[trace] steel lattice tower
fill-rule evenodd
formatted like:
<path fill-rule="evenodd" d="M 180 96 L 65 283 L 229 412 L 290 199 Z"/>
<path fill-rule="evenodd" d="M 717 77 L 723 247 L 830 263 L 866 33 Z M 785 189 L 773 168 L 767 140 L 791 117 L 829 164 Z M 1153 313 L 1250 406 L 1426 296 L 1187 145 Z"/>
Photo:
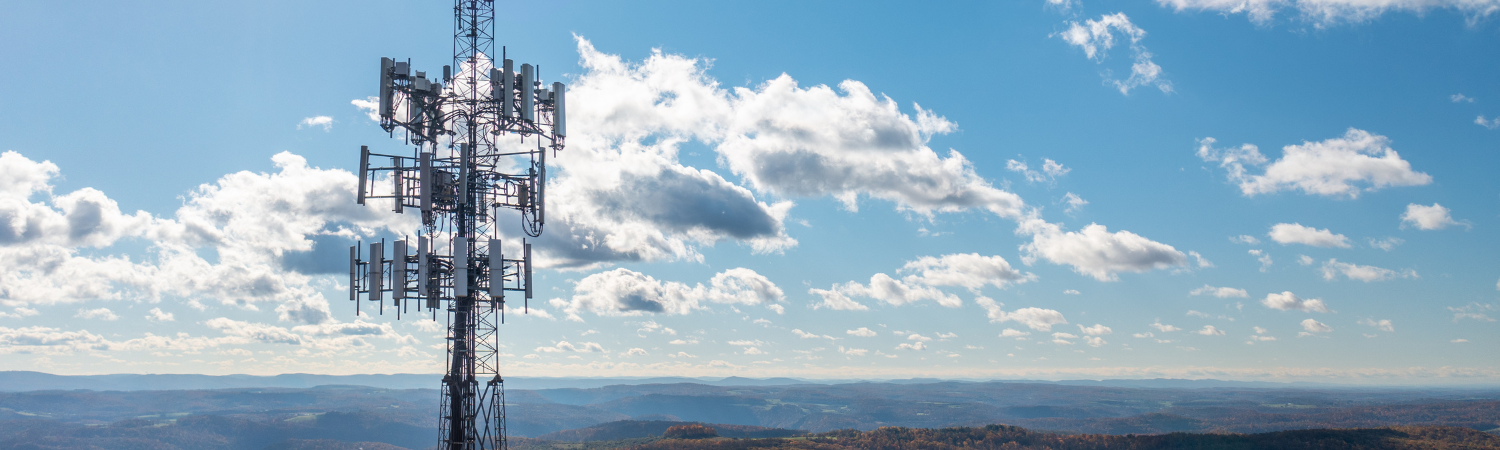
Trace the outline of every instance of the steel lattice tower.
<path fill-rule="evenodd" d="M 507 255 L 497 220 L 519 216 L 522 232 L 531 237 L 541 236 L 545 215 L 546 152 L 562 150 L 565 136 L 565 85 L 554 82 L 549 88 L 539 81 L 536 67 L 501 58 L 499 68 L 494 64 L 494 5 L 492 0 L 456 0 L 454 6 L 453 61 L 439 82 L 412 68 L 410 63 L 381 58 L 379 112 L 381 127 L 393 135 L 400 129 L 407 144 L 415 147 L 412 155 L 377 154 L 362 146 L 357 202 L 389 197 L 397 214 L 414 207 L 421 211 L 422 226 L 416 237 L 414 256 L 411 237 L 394 241 L 390 259 L 385 259 L 385 241 L 370 243 L 366 255 L 362 243 L 350 249 L 350 299 L 356 303 L 375 302 L 383 315 L 387 293 L 397 317 L 414 309 L 447 310 L 448 323 L 446 373 L 442 380 L 440 438 L 444 449 L 505 449 L 506 443 L 503 379 L 500 374 L 498 325 L 503 322 L 507 292 L 523 293 L 525 300 L 532 297 L 532 256 L 528 241 L 510 245 L 515 255 Z M 371 166 L 371 157 L 390 159 L 390 166 Z"/>

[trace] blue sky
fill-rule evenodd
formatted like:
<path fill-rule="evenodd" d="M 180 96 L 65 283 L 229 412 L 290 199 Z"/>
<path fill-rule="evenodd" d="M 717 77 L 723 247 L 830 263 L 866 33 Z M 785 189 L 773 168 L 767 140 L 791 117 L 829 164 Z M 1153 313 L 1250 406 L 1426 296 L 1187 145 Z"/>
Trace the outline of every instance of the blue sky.
<path fill-rule="evenodd" d="M 504 328 L 507 374 L 522 376 L 792 376 L 812 378 L 1203 378 L 1391 384 L 1493 384 L 1500 375 L 1500 277 L 1500 185 L 1493 174 L 1500 164 L 1500 3 L 1489 1 L 1034 1 L 915 6 L 909 3 L 562 2 L 508 17 L 521 5 L 502 1 L 497 43 L 514 59 L 541 65 L 543 78 L 570 83 L 571 141 L 557 160 L 539 290 L 530 315 L 512 315 Z M 440 2 L 267 2 L 237 4 L 162 1 L 152 5 L 23 3 L 0 16 L 6 70 L 0 80 L 0 251 L 0 369 L 72 373 L 437 373 L 443 356 L 439 325 L 413 317 L 356 317 L 339 275 L 349 241 L 413 231 L 412 218 L 352 205 L 358 146 L 400 150 L 357 105 L 373 94 L 378 57 L 400 57 L 434 73 L 450 58 L 451 6 Z"/>

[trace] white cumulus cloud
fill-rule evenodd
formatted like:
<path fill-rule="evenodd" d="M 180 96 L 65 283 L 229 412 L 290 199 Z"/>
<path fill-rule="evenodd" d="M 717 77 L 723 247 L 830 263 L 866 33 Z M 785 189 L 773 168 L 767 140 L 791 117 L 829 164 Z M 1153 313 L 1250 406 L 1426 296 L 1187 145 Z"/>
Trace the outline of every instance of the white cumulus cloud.
<path fill-rule="evenodd" d="M 257 304 L 273 303 L 282 320 L 317 324 L 331 320 L 328 303 L 313 285 L 316 275 L 340 272 L 340 247 L 359 237 L 370 236 L 381 230 L 398 231 L 413 228 L 413 219 L 354 204 L 355 177 L 347 172 L 309 167 L 303 157 L 284 152 L 271 157 L 278 171 L 269 173 L 238 172 L 202 185 L 184 197 L 183 204 L 169 220 L 140 211 L 129 215 L 122 213 L 115 202 L 96 189 L 85 188 L 63 195 L 52 195 L 49 180 L 60 172 L 51 162 L 36 163 L 12 151 L 0 155 L 0 244 L 0 296 L 25 305 L 117 300 L 157 301 L 171 298 L 196 306 L 207 300 L 254 310 Z M 82 247 L 104 248 L 126 238 L 147 243 L 149 256 L 138 258 L 106 252 L 80 253 Z M 40 203 L 30 200 L 33 193 L 49 193 Z M 204 258 L 204 253 L 216 254 L 216 262 Z"/>
<path fill-rule="evenodd" d="M 1414 204 L 1408 204 L 1406 211 L 1400 216 L 1402 228 L 1412 226 L 1422 230 L 1437 230 L 1445 228 L 1451 225 L 1468 225 L 1463 222 L 1455 221 L 1451 216 L 1451 210 L 1436 203 L 1430 206 Z"/>
<path fill-rule="evenodd" d="M 833 337 L 828 335 L 819 335 L 814 333 L 806 332 L 802 330 L 798 329 L 793 329 L 792 332 L 799 337 L 805 339 L 822 339 L 837 340 Z"/>
<path fill-rule="evenodd" d="M 1059 311 L 1032 307 L 1018 309 L 1010 312 L 1002 310 L 1003 304 L 986 297 L 978 297 L 975 302 L 987 312 L 987 317 L 994 323 L 1012 321 L 1038 331 L 1050 331 L 1052 326 L 1067 323 L 1066 319 Z"/>
<path fill-rule="evenodd" d="M 1071 213 L 1077 211 L 1090 202 L 1083 199 L 1078 195 L 1071 192 L 1067 192 L 1062 200 L 1067 205 L 1065 212 Z"/>
<path fill-rule="evenodd" d="M 1112 328 L 1100 324 L 1096 324 L 1088 328 L 1080 324 L 1077 325 L 1082 333 L 1092 336 L 1100 336 L 1110 334 L 1112 333 Z"/>
<path fill-rule="evenodd" d="M 1257 261 L 1261 264 L 1260 271 L 1263 272 L 1267 272 L 1269 268 L 1274 264 L 1272 257 L 1267 253 L 1259 249 L 1252 249 L 1247 251 L 1249 254 L 1257 257 Z"/>
<path fill-rule="evenodd" d="M 145 317 L 148 321 L 159 322 L 166 322 L 175 321 L 175 317 L 173 313 L 165 312 L 159 308 L 152 308 Z"/>
<path fill-rule="evenodd" d="M 49 327 L 34 326 L 19 328 L 0 327 L 0 354 L 25 353 L 52 354 L 65 354 L 79 351 L 108 350 L 112 343 L 102 336 L 91 333 L 86 330 L 67 331 Z"/>
<path fill-rule="evenodd" d="M 851 356 L 863 356 L 867 355 L 868 351 L 867 349 L 847 348 L 840 346 L 838 348 L 841 353 Z"/>
<path fill-rule="evenodd" d="M 535 348 L 534 351 L 540 353 L 550 353 L 573 352 L 581 353 L 596 352 L 601 353 L 605 351 L 600 344 L 592 342 L 583 342 L 578 344 L 574 344 L 567 341 L 560 341 L 551 346 L 544 346 Z"/>
<path fill-rule="evenodd" d="M 818 296 L 822 301 L 813 305 L 813 309 L 821 309 L 825 308 L 835 310 L 862 311 L 868 310 L 869 307 L 853 300 L 839 291 L 839 286 L 834 286 L 834 289 L 819 289 L 815 288 L 809 289 L 809 293 Z"/>
<path fill-rule="evenodd" d="M 1034 275 L 1016 270 L 1001 256 L 984 256 L 974 253 L 944 255 L 937 257 L 925 256 L 906 263 L 900 272 L 912 274 L 905 278 L 909 282 L 931 286 L 950 286 L 963 287 L 976 293 L 982 286 L 989 285 L 1002 290 L 1011 285 L 1035 279 Z"/>
<path fill-rule="evenodd" d="M 109 321 L 119 320 L 119 316 L 107 308 L 95 308 L 93 309 L 80 309 L 74 317 L 86 319 L 93 319 Z"/>
<path fill-rule="evenodd" d="M 917 341 L 919 342 L 906 343 L 902 343 L 895 347 L 898 350 L 909 350 L 918 351 L 925 350 L 928 346 L 923 342 Z"/>
<path fill-rule="evenodd" d="M 1485 304 L 1476 302 L 1472 302 L 1462 307 L 1447 307 L 1447 309 L 1454 313 L 1453 322 L 1458 322 L 1462 319 L 1470 319 L 1487 322 L 1495 322 L 1497 319 L 1491 318 L 1488 314 L 1498 309 L 1494 304 Z"/>
<path fill-rule="evenodd" d="M 1392 237 L 1387 237 L 1379 239 L 1371 238 L 1367 241 L 1372 248 L 1377 248 L 1388 252 L 1405 242 L 1403 239 Z"/>
<path fill-rule="evenodd" d="M 822 293 L 831 291 L 840 295 L 872 298 L 896 306 L 927 300 L 933 301 L 945 307 L 957 307 L 962 305 L 962 301 L 955 295 L 944 292 L 938 288 L 918 283 L 911 279 L 897 280 L 883 273 L 878 273 L 872 276 L 868 284 L 863 284 L 853 281 L 838 285 L 827 291 L 815 289 L 811 292 L 824 296 L 825 304 L 829 303 L 830 296 Z M 829 306 L 833 309 L 841 308 Z"/>
<path fill-rule="evenodd" d="M 1031 169 L 1025 161 L 1011 160 L 1007 160 L 1006 168 L 1010 171 L 1019 173 L 1023 175 L 1027 182 L 1032 183 L 1042 182 L 1045 183 L 1051 183 L 1055 182 L 1056 178 L 1066 174 L 1072 170 L 1050 159 L 1045 159 L 1041 171 Z"/>
<path fill-rule="evenodd" d="M 1091 224 L 1078 231 L 1062 231 L 1060 225 L 1047 222 L 1034 218 L 1024 220 L 1017 233 L 1032 234 L 1032 241 L 1021 246 L 1023 262 L 1029 265 L 1038 259 L 1045 259 L 1053 263 L 1071 265 L 1076 272 L 1095 278 L 1100 281 L 1117 281 L 1119 272 L 1138 272 L 1182 266 L 1188 262 L 1187 255 L 1169 245 L 1154 241 L 1128 231 L 1111 232 L 1103 225 Z"/>
<path fill-rule="evenodd" d="M 900 280 L 883 273 L 874 274 L 868 283 L 850 282 L 835 285 L 828 289 L 810 289 L 810 293 L 820 296 L 823 301 L 814 307 L 841 310 L 863 310 L 868 308 L 849 297 L 863 297 L 875 299 L 894 306 L 929 300 L 946 307 L 958 307 L 963 303 L 957 296 L 943 291 L 938 287 L 962 287 L 976 293 L 985 285 L 1003 289 L 1013 284 L 1022 283 L 1035 279 L 1034 275 L 1016 270 L 1001 256 L 985 256 L 975 253 L 942 255 L 938 257 L 926 256 L 907 262 L 898 272 L 905 274 Z"/>
<path fill-rule="evenodd" d="M 1117 79 L 1108 71 L 1103 74 L 1106 84 L 1114 87 L 1127 96 L 1132 89 L 1143 86 L 1153 86 L 1165 93 L 1173 92 L 1172 84 L 1164 78 L 1162 68 L 1152 61 L 1153 54 L 1141 43 L 1146 34 L 1144 30 L 1132 23 L 1124 13 L 1101 15 L 1098 19 L 1087 19 L 1083 22 L 1069 21 L 1067 29 L 1054 35 L 1071 45 L 1080 48 L 1088 59 L 1101 63 L 1105 58 L 1109 50 L 1115 46 L 1117 36 L 1126 39 L 1131 50 L 1133 62 L 1130 69 L 1130 76 L 1123 80 Z"/>
<path fill-rule="evenodd" d="M 648 275 L 622 268 L 593 274 L 578 281 L 574 286 L 574 295 L 568 299 L 555 298 L 549 301 L 552 306 L 566 313 L 570 320 L 581 320 L 580 313 L 585 311 L 604 316 L 637 316 L 646 313 L 676 315 L 688 314 L 694 310 L 704 308 L 706 302 L 748 305 L 773 305 L 784 300 L 783 292 L 765 277 L 751 270 L 742 268 L 730 269 L 715 275 L 708 286 L 701 284 L 690 286 L 683 283 L 657 280 Z"/>
<path fill-rule="evenodd" d="M 792 201 L 767 202 L 757 199 L 757 194 L 784 198 L 833 197 L 855 212 L 863 198 L 892 202 L 897 210 L 928 217 L 935 214 L 979 210 L 1019 221 L 1026 209 L 1022 199 L 980 177 L 966 158 L 956 150 L 940 154 L 926 144 L 932 136 L 956 131 L 958 126 L 931 111 L 915 106 L 910 114 L 858 81 L 803 87 L 786 74 L 752 87 L 726 88 L 706 73 L 709 60 L 655 52 L 639 63 L 601 52 L 580 36 L 577 41 L 583 73 L 571 87 L 570 117 L 579 132 L 569 136 L 568 157 L 557 160 L 558 172 L 547 188 L 552 198 L 548 233 L 537 240 L 542 266 L 590 268 L 617 261 L 702 260 L 696 248 L 727 239 L 744 242 L 757 252 L 778 252 L 797 244 L 782 226 Z M 712 171 L 683 166 L 677 156 L 681 144 L 699 142 L 715 150 L 719 162 L 741 180 L 733 184 Z M 856 310 L 867 308 L 835 290 L 822 290 L 820 307 Z M 1044 161 L 1041 173 L 1055 177 L 1068 171 L 1060 163 Z"/>
<path fill-rule="evenodd" d="M 1452 10 L 1467 16 L 1469 22 L 1473 23 L 1500 11 L 1500 1 L 1494 0 L 1156 0 L 1159 5 L 1179 11 L 1192 10 L 1216 12 L 1222 14 L 1246 14 L 1253 23 L 1264 24 L 1271 22 L 1276 15 L 1285 11 L 1320 28 L 1345 23 L 1365 23 L 1389 12 L 1402 12 L 1421 15 L 1433 10 Z M 1452 101 L 1457 102 L 1463 99 L 1463 95 L 1455 95 Z"/>
<path fill-rule="evenodd" d="M 1166 324 L 1162 324 L 1159 319 L 1150 326 L 1160 332 L 1168 332 L 1179 331 L 1182 329 L 1172 325 Z"/>
<path fill-rule="evenodd" d="M 1378 320 L 1378 321 L 1370 318 L 1366 318 L 1359 321 L 1359 324 L 1374 327 L 1382 331 L 1393 332 L 1394 328 L 1391 320 L 1386 319 Z"/>
<path fill-rule="evenodd" d="M 1052 342 L 1059 345 L 1071 345 L 1075 343 L 1067 339 L 1075 339 L 1079 337 L 1070 333 L 1062 332 L 1057 332 L 1052 334 L 1053 338 Z"/>
<path fill-rule="evenodd" d="M 1237 288 L 1223 287 L 1215 287 L 1205 284 L 1205 285 L 1190 292 L 1190 295 L 1211 295 L 1220 298 L 1248 298 L 1248 294 L 1246 290 Z"/>
<path fill-rule="evenodd" d="M 1305 319 L 1300 323 L 1305 331 L 1311 333 L 1324 333 L 1332 331 L 1332 328 L 1320 322 L 1313 319 Z"/>
<path fill-rule="evenodd" d="M 1327 229 L 1320 229 L 1304 226 L 1299 223 L 1279 223 L 1272 226 L 1268 236 L 1276 242 L 1284 245 L 1293 243 L 1319 247 L 1331 247 L 1350 248 L 1349 239 L 1341 234 L 1336 234 Z"/>
<path fill-rule="evenodd" d="M 1216 139 L 1206 138 L 1199 141 L 1198 156 L 1206 162 L 1216 162 L 1228 171 L 1229 180 L 1236 183 L 1246 197 L 1296 189 L 1310 195 L 1356 199 L 1362 191 L 1373 191 L 1392 186 L 1413 186 L 1430 184 L 1433 178 L 1425 173 L 1413 171 L 1410 164 L 1391 148 L 1389 138 L 1350 127 L 1342 137 L 1283 147 L 1283 157 L 1270 163 L 1253 144 L 1244 144 L 1238 148 L 1221 149 L 1213 147 Z M 1262 166 L 1264 170 L 1258 175 L 1251 170 Z"/>
<path fill-rule="evenodd" d="M 318 127 L 322 127 L 325 132 L 330 131 L 334 121 L 332 117 L 328 116 L 315 116 L 305 118 L 300 121 L 297 126 L 298 129 Z"/>
<path fill-rule="evenodd" d="M 1341 275 L 1351 280 L 1357 280 L 1365 282 L 1381 281 L 1399 278 L 1417 278 L 1418 276 L 1414 270 L 1399 271 L 1372 266 L 1367 266 L 1341 262 L 1336 259 L 1330 259 L 1323 264 L 1320 270 L 1324 279 L 1329 280 L 1334 280 Z"/>
<path fill-rule="evenodd" d="M 1268 308 L 1285 311 L 1290 310 L 1297 310 L 1301 311 L 1326 313 L 1331 312 L 1326 305 L 1321 299 L 1303 299 L 1298 297 L 1290 291 L 1285 291 L 1282 293 L 1274 293 L 1268 294 L 1266 298 L 1262 299 L 1261 303 Z"/>

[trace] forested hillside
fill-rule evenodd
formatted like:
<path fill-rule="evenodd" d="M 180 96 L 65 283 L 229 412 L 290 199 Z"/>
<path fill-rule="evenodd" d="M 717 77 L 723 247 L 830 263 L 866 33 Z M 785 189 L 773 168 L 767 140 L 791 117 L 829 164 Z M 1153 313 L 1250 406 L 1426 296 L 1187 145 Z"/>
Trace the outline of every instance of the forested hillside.
<path fill-rule="evenodd" d="M 627 439 L 654 439 L 673 424 L 696 423 L 713 424 L 723 437 L 782 437 L 802 429 L 810 433 L 902 427 L 921 429 L 1002 424 L 1065 434 L 1257 433 L 1320 428 L 1375 428 L 1395 426 L 1441 426 L 1500 432 L 1500 393 L 1493 390 L 1418 389 L 1274 389 L 1235 387 L 1182 389 L 1002 382 L 937 382 L 929 383 L 858 383 L 835 385 L 723 386 L 683 383 L 508 391 L 508 430 L 518 448 L 538 442 L 604 442 Z M 301 449 L 321 441 L 382 443 L 403 448 L 424 449 L 437 441 L 437 391 L 429 389 L 404 390 L 346 386 L 326 386 L 309 389 L 267 388 L 163 391 L 41 391 L 0 393 L 0 448 L 102 448 L 259 450 L 273 445 Z"/>
<path fill-rule="evenodd" d="M 889 427 L 864 432 L 851 430 L 825 433 L 801 439 L 667 439 L 630 447 L 639 450 L 740 450 L 744 449 L 871 450 L 1096 450 L 1199 449 L 1372 450 L 1437 450 L 1458 449 L 1477 450 L 1500 449 L 1500 437 L 1463 428 L 1441 427 L 1395 427 L 1368 429 L 1303 430 L 1256 434 L 1198 434 L 1176 433 L 1161 435 L 1072 435 L 1040 433 L 1017 427 L 994 425 L 980 428 L 921 429 Z"/>

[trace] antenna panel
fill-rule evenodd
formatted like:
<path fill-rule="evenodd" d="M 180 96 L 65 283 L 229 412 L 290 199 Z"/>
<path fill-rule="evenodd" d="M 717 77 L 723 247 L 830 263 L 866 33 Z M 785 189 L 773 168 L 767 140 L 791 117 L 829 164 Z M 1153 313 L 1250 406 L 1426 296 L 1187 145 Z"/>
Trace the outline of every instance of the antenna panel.
<path fill-rule="evenodd" d="M 553 82 L 554 99 L 553 120 L 553 129 L 555 137 L 566 137 L 565 114 L 565 100 L 566 86 L 560 82 Z"/>
<path fill-rule="evenodd" d="M 392 297 L 396 300 L 395 304 L 399 306 L 401 299 L 405 298 L 407 275 L 406 269 L 407 263 L 407 242 L 403 240 L 394 241 L 393 250 L 392 279 Z"/>
<path fill-rule="evenodd" d="M 498 239 L 492 239 L 488 241 L 489 263 L 489 293 L 492 299 L 503 300 L 503 289 L 504 267 L 502 241 Z"/>
<path fill-rule="evenodd" d="M 394 65 L 394 75 L 401 78 L 405 78 L 410 76 L 410 72 L 409 68 L 410 64 L 408 61 L 397 61 Z"/>
<path fill-rule="evenodd" d="M 537 193 L 535 201 L 536 221 L 539 225 L 545 223 L 545 214 L 546 166 L 545 164 L 546 152 L 541 150 L 540 155 L 541 156 L 537 174 Z"/>
<path fill-rule="evenodd" d="M 491 68 L 488 77 L 491 88 L 490 98 L 495 101 L 503 101 L 502 80 L 501 70 L 497 68 Z"/>
<path fill-rule="evenodd" d="M 379 97 L 379 116 L 389 118 L 392 114 L 393 81 L 391 78 L 391 73 L 394 68 L 395 63 L 391 58 L 381 57 Z"/>
<path fill-rule="evenodd" d="M 435 306 L 431 306 L 437 298 L 429 294 L 429 283 L 430 277 L 428 255 L 429 257 L 429 240 L 427 236 L 423 235 L 418 237 L 418 247 L 417 251 L 418 261 L 418 297 L 428 296 L 429 300 L 429 308 L 435 308 Z"/>
<path fill-rule="evenodd" d="M 359 167 L 360 172 L 356 197 L 356 204 L 365 205 L 366 188 L 368 175 L 368 169 L 369 151 L 367 146 L 361 146 L 361 151 Z"/>
<path fill-rule="evenodd" d="M 534 77 L 533 66 L 529 64 L 522 64 L 519 76 L 519 86 L 521 101 L 520 111 L 521 119 L 528 122 L 534 122 L 535 119 L 534 114 L 535 110 L 534 99 Z"/>
<path fill-rule="evenodd" d="M 357 289 L 356 285 L 358 275 L 357 271 L 358 265 L 358 257 L 357 259 L 358 246 L 350 246 L 349 259 L 349 290 L 350 300 L 357 300 Z"/>
<path fill-rule="evenodd" d="M 369 293 L 370 300 L 382 300 L 382 294 L 383 244 L 378 242 L 374 242 L 370 244 L 370 258 L 368 266 L 366 287 Z"/>
<path fill-rule="evenodd" d="M 397 161 L 397 169 L 392 171 L 392 177 L 394 184 L 394 188 L 393 192 L 394 198 L 394 212 L 400 214 L 404 214 L 404 170 L 402 170 L 399 158 Z"/>
<path fill-rule="evenodd" d="M 503 94 L 497 94 L 496 99 L 502 102 L 501 107 L 502 116 L 508 118 L 514 117 L 515 110 L 513 90 L 516 80 L 513 61 L 509 59 L 503 60 L 502 84 Z"/>
<path fill-rule="evenodd" d="M 454 281 L 454 285 L 455 297 L 462 297 L 468 295 L 468 241 L 466 237 L 462 236 L 457 236 L 454 241 L 453 256 L 453 264 L 455 272 Z"/>
<path fill-rule="evenodd" d="M 524 250 L 524 268 L 525 298 L 529 299 L 533 298 L 533 291 L 531 259 L 531 244 L 527 242 L 523 244 Z"/>

